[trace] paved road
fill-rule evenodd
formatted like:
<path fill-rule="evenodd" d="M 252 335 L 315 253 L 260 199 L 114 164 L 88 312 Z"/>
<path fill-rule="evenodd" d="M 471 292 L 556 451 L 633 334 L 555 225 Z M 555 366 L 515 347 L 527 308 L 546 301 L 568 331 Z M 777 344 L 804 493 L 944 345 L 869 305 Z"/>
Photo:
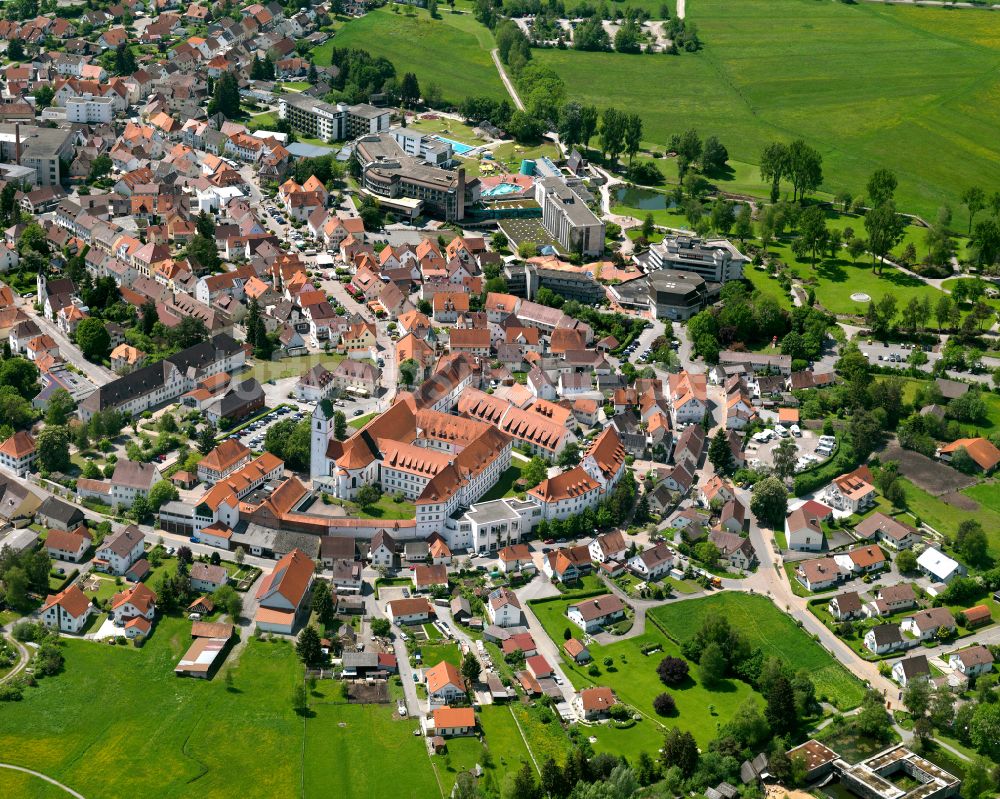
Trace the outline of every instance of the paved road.
<path fill-rule="evenodd" d="M 492 49 L 491 54 L 492 58 L 498 70 L 500 77 L 518 110 L 524 111 L 525 107 L 513 83 L 510 79 L 500 59 L 498 49 Z"/>
<path fill-rule="evenodd" d="M 61 789 L 68 794 L 79 799 L 86 799 L 83 795 L 50 777 L 40 772 L 19 766 L 7 763 L 0 763 L 0 768 L 3 768 L 20 772 L 25 773 L 45 781 Z"/>
<path fill-rule="evenodd" d="M 41 314 L 36 314 L 30 301 L 25 301 L 15 294 L 15 304 L 21 306 L 36 323 L 42 332 L 51 336 L 59 347 L 60 358 L 78 369 L 92 382 L 99 387 L 117 378 L 114 372 L 104 367 L 86 360 L 77 346 L 61 331 L 57 325 L 47 319 Z"/>

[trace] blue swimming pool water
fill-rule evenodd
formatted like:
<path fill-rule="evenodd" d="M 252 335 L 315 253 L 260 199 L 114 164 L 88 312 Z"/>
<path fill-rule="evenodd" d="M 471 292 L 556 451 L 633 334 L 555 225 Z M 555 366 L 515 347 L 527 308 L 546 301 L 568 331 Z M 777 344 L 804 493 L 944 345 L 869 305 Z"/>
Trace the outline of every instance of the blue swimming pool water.
<path fill-rule="evenodd" d="M 500 183 L 492 187 L 485 189 L 481 192 L 481 196 L 490 198 L 502 196 L 513 193 L 517 193 L 521 191 L 521 187 L 513 183 Z"/>
<path fill-rule="evenodd" d="M 475 147 L 438 135 L 436 137 L 438 140 L 451 145 L 453 150 L 456 154 L 463 155 L 475 149 Z"/>

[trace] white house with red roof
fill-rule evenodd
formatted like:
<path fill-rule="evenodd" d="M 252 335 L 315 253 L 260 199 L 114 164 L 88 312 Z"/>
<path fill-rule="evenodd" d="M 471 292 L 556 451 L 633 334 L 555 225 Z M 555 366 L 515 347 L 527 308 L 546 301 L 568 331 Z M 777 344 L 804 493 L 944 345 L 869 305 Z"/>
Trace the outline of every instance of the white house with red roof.
<path fill-rule="evenodd" d="M 66 589 L 54 595 L 49 595 L 39 611 L 39 617 L 44 625 L 48 628 L 68 633 L 78 633 L 83 630 L 94 608 L 90 600 L 77 585 L 73 584 Z"/>

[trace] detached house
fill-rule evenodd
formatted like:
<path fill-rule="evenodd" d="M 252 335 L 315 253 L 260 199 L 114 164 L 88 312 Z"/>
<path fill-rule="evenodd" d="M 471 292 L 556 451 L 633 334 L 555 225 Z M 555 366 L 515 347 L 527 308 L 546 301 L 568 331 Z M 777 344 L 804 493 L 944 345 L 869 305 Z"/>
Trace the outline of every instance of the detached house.
<path fill-rule="evenodd" d="M 921 536 L 917 529 L 896 519 L 876 511 L 855 526 L 855 533 L 869 540 L 875 539 L 881 544 L 895 550 L 908 549 L 921 540 Z"/>
<path fill-rule="evenodd" d="M 443 737 L 474 735 L 476 728 L 476 720 L 474 708 L 468 707 L 453 708 L 449 707 L 444 707 L 433 710 L 433 722 L 434 734 Z"/>
<path fill-rule="evenodd" d="M 605 687 L 584 688 L 574 700 L 579 716 L 588 721 L 592 721 L 607 718 L 610 708 L 618 702 L 611 688 Z"/>
<path fill-rule="evenodd" d="M 594 632 L 612 623 L 625 617 L 626 605 L 618 596 L 610 594 L 588 599 L 568 606 L 566 612 L 569 619 L 586 632 Z"/>
<path fill-rule="evenodd" d="M 870 617 L 887 616 L 902 610 L 907 610 L 916 606 L 917 599 L 912 585 L 908 583 L 901 583 L 879 588 L 876 595 L 876 599 L 865 607 L 865 614 Z"/>
<path fill-rule="evenodd" d="M 957 628 L 954 617 L 949 609 L 942 607 L 923 609 L 914 615 L 903 619 L 901 626 L 902 630 L 910 634 L 920 641 L 930 640 L 939 634 L 939 631 L 954 632 Z"/>
<path fill-rule="evenodd" d="M 673 565 L 674 557 L 673 552 L 665 543 L 661 542 L 629 559 L 628 568 L 635 574 L 645 580 L 655 580 L 668 573 Z"/>
<path fill-rule="evenodd" d="M 466 694 L 465 686 L 457 667 L 445 660 L 438 664 L 425 670 L 424 675 L 428 698 L 432 705 L 446 705 L 465 698 Z"/>
<path fill-rule="evenodd" d="M 132 524 L 117 533 L 106 538 L 96 552 L 94 563 L 94 568 L 99 571 L 103 571 L 120 576 L 124 575 L 128 570 L 144 553 L 144 537 L 137 525 Z"/>
<path fill-rule="evenodd" d="M 611 561 L 620 561 L 624 559 L 628 550 L 623 534 L 617 530 L 596 537 L 589 546 L 590 555 L 592 560 L 598 563 L 605 563 Z"/>
<path fill-rule="evenodd" d="M 828 604 L 828 609 L 832 617 L 837 621 L 845 621 L 858 618 L 862 615 L 863 605 L 858 593 L 854 591 L 846 591 L 832 598 Z"/>
<path fill-rule="evenodd" d="M 312 585 L 315 567 L 313 562 L 303 551 L 296 548 L 279 560 L 271 574 L 265 577 L 257 593 L 259 607 L 255 619 L 258 629 L 291 635 L 297 621 L 304 612 L 308 604 L 309 590 Z"/>
<path fill-rule="evenodd" d="M 864 637 L 864 643 L 867 649 L 874 654 L 883 654 L 904 648 L 904 644 L 898 625 L 889 623 L 876 626 L 870 629 Z"/>
<path fill-rule="evenodd" d="M 992 671 L 994 659 L 989 649 L 982 645 L 976 645 L 971 647 L 951 654 L 948 660 L 949 667 L 958 672 L 967 678 L 971 678 Z"/>
<path fill-rule="evenodd" d="M 94 608 L 90 600 L 77 585 L 73 584 L 58 594 L 48 596 L 45 602 L 39 611 L 39 616 L 43 624 L 48 628 L 66 633 L 79 633 L 84 629 Z"/>
<path fill-rule="evenodd" d="M 518 599 L 514 592 L 505 587 L 500 587 L 490 593 L 486 604 L 487 612 L 491 623 L 499 627 L 506 627 L 521 626 L 523 622 L 522 608 Z"/>
<path fill-rule="evenodd" d="M 32 469 L 37 458 L 37 454 L 34 440 L 30 434 L 24 431 L 18 431 L 0 445 L 0 467 L 17 477 L 25 477 Z"/>
<path fill-rule="evenodd" d="M 49 530 L 45 543 L 46 550 L 50 557 L 55 559 L 74 562 L 80 562 L 92 542 L 91 536 L 87 528 L 82 525 L 73 531 L 68 531 L 55 529 Z"/>
<path fill-rule="evenodd" d="M 156 594 L 144 584 L 140 582 L 128 589 L 115 595 L 111 603 L 111 614 L 116 625 L 125 627 L 125 636 L 131 638 L 148 635 L 151 629 L 155 613 Z"/>
<path fill-rule="evenodd" d="M 498 552 L 499 566 L 501 572 L 506 573 L 535 571 L 535 568 L 530 549 L 526 544 L 513 544 L 503 548 Z"/>
<path fill-rule="evenodd" d="M 852 472 L 840 476 L 834 479 L 828 488 L 826 494 L 827 499 L 837 509 L 860 513 L 874 506 L 877 493 L 873 484 L 873 478 L 867 466 L 862 466 Z"/>
<path fill-rule="evenodd" d="M 732 568 L 742 571 L 747 571 L 753 568 L 757 560 L 753 546 L 749 538 L 721 530 L 714 530 L 709 533 L 708 540 L 717 547 L 721 556 L 728 564 Z"/>
<path fill-rule="evenodd" d="M 898 684 L 904 687 L 914 680 L 928 680 L 931 676 L 930 667 L 925 655 L 916 655 L 903 659 L 895 663 L 892 668 L 892 677 Z"/>

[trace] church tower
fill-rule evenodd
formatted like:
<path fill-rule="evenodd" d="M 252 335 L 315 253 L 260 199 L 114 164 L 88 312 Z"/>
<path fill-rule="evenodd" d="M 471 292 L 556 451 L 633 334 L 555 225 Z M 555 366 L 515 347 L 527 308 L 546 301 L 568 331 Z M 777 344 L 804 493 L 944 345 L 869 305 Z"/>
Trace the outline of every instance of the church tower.
<path fill-rule="evenodd" d="M 319 477 L 329 476 L 328 461 L 326 455 L 328 444 L 334 435 L 333 406 L 329 399 L 323 399 L 317 405 L 312 415 L 311 430 L 311 443 L 310 476 L 314 481 Z"/>

